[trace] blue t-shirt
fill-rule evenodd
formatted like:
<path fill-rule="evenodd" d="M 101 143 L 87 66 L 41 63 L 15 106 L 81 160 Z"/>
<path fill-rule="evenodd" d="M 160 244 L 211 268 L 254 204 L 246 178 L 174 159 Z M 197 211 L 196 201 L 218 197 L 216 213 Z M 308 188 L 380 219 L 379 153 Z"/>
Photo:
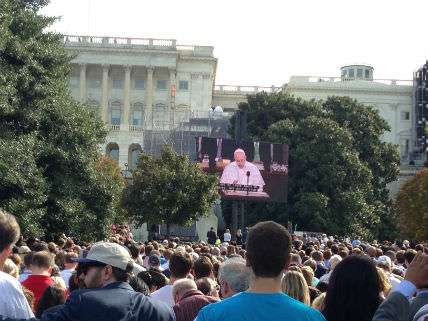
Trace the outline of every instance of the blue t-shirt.
<path fill-rule="evenodd" d="M 322 314 L 318 311 L 313 309 L 283 293 L 265 293 L 243 292 L 235 295 L 220 302 L 211 304 L 204 307 L 197 316 L 196 321 L 260 321 L 264 320 L 275 321 L 326 321 Z"/>

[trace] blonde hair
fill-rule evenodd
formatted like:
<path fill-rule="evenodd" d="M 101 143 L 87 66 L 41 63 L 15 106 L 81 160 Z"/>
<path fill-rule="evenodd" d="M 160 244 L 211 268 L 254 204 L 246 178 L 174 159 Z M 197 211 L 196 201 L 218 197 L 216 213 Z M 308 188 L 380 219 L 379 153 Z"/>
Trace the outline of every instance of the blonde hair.
<path fill-rule="evenodd" d="M 383 269 L 379 267 L 376 267 L 378 276 L 379 276 L 380 282 L 380 287 L 379 292 L 383 294 L 385 298 L 389 293 L 392 287 L 391 283 L 388 277 Z"/>
<path fill-rule="evenodd" d="M 294 271 L 287 271 L 284 276 L 282 280 L 282 291 L 286 294 L 295 299 L 309 306 L 310 306 L 310 298 L 309 289 L 306 281 L 302 273 Z"/>
<path fill-rule="evenodd" d="M 301 268 L 302 274 L 304 277 L 309 287 L 310 286 L 311 286 L 313 282 L 314 274 L 314 272 L 310 266 L 304 266 L 302 267 Z"/>
<path fill-rule="evenodd" d="M 326 292 L 324 292 L 319 295 L 319 296 L 315 298 L 312 304 L 312 308 L 317 309 L 315 310 L 322 311 L 324 308 L 324 301 L 326 296 Z"/>
<path fill-rule="evenodd" d="M 54 282 L 54 285 L 60 289 L 65 291 L 67 289 L 67 285 L 65 283 L 64 279 L 60 276 L 51 276 L 51 278 Z"/>
<path fill-rule="evenodd" d="M 4 263 L 3 268 L 3 272 L 4 272 L 18 279 L 19 275 L 19 270 L 17 266 L 11 259 L 7 258 Z"/>

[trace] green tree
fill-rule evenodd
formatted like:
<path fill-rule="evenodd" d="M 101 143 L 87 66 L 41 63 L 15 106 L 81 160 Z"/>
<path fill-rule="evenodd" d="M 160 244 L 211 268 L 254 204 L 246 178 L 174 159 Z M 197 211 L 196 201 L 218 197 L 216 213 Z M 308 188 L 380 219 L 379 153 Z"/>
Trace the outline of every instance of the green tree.
<path fill-rule="evenodd" d="M 197 164 L 190 162 L 187 156 L 177 155 L 170 146 L 165 146 L 159 159 L 149 155 L 142 154 L 137 167 L 133 172 L 133 182 L 124 189 L 123 205 L 128 211 L 131 218 L 139 225 L 144 223 L 159 224 L 166 224 L 168 232 L 171 225 L 186 225 L 196 221 L 200 217 L 207 214 L 213 203 L 218 197 L 216 177 L 204 173 L 199 169 Z"/>
<path fill-rule="evenodd" d="M 400 227 L 404 237 L 419 241 L 424 241 L 428 239 L 428 228 L 427 230 L 428 222 L 428 167 L 416 173 L 415 177 L 410 178 L 401 188 L 397 197 L 396 205 L 398 210 L 400 221 Z"/>
<path fill-rule="evenodd" d="M 287 206 L 275 205 L 280 214 L 272 210 L 273 205 L 265 205 L 266 209 L 284 221 L 291 220 L 298 229 L 325 232 L 342 235 L 349 234 L 369 236 L 389 232 L 381 229 L 383 216 L 392 214 L 386 184 L 396 179 L 398 172 L 399 157 L 395 146 L 381 141 L 381 135 L 389 129 L 388 124 L 382 119 L 374 108 L 363 105 L 347 97 L 331 97 L 324 101 L 311 100 L 307 101 L 282 93 L 269 94 L 260 93 L 248 96 L 248 102 L 240 104 L 239 109 L 247 111 L 248 134 L 246 138 L 288 144 L 290 148 L 289 163 L 289 189 Z M 232 119 L 230 131 L 234 131 Z"/>
<path fill-rule="evenodd" d="M 58 234 L 65 233 L 89 239 L 104 237 L 108 229 L 107 224 L 114 219 L 113 203 L 115 190 L 110 188 L 103 183 L 103 175 L 96 169 L 99 156 L 99 144 L 104 141 L 106 133 L 103 123 L 83 106 L 72 99 L 67 86 L 70 68 L 69 63 L 72 57 L 64 49 L 61 35 L 44 31 L 54 22 L 54 18 L 42 16 L 38 12 L 48 2 L 43 0 L 0 0 L 0 144 L 3 148 L 0 153 L 0 206 L 16 215 L 24 233 L 53 238 Z"/>

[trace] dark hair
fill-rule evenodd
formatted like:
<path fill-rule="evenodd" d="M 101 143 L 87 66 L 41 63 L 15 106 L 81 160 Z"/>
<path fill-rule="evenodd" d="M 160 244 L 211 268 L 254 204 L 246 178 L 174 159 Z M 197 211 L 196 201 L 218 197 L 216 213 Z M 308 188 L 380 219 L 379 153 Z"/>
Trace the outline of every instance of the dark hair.
<path fill-rule="evenodd" d="M 178 252 L 173 253 L 171 256 L 169 264 L 169 268 L 171 272 L 171 275 L 177 278 L 182 278 L 186 277 L 189 273 L 192 267 L 192 262 L 190 257 L 188 253 L 185 254 Z"/>
<path fill-rule="evenodd" d="M 31 252 L 27 253 L 24 257 L 24 264 L 26 267 L 30 267 L 34 253 L 35 252 Z"/>
<path fill-rule="evenodd" d="M 0 253 L 8 246 L 12 245 L 18 241 L 20 234 L 20 229 L 18 224 L 14 216 L 8 213 L 1 209 L 0 210 Z"/>
<path fill-rule="evenodd" d="M 42 315 L 44 311 L 54 306 L 64 304 L 66 299 L 64 290 L 56 286 L 52 285 L 47 287 L 38 303 L 35 315 L 36 315 L 37 318 L 41 318 Z"/>
<path fill-rule="evenodd" d="M 210 294 L 213 290 L 212 283 L 211 283 L 209 278 L 205 277 L 195 281 L 198 290 L 200 291 L 205 295 L 210 295 Z"/>
<path fill-rule="evenodd" d="M 136 244 L 129 244 L 128 247 L 130 253 L 132 258 L 137 258 L 139 256 L 140 252 L 140 247 Z"/>
<path fill-rule="evenodd" d="M 143 295 L 148 296 L 150 295 L 150 291 L 148 286 L 144 281 L 143 279 L 133 275 L 134 276 L 131 276 L 128 282 L 135 292 L 139 292 L 145 294 Z"/>
<path fill-rule="evenodd" d="M 204 256 L 200 256 L 194 263 L 193 269 L 195 275 L 195 279 L 197 279 L 205 277 L 209 277 L 213 271 L 213 265 L 208 257 Z"/>
<path fill-rule="evenodd" d="M 33 255 L 31 264 L 39 268 L 43 268 L 47 269 L 54 266 L 54 261 L 53 257 L 51 253 L 46 251 L 40 251 L 42 252 L 37 252 Z"/>
<path fill-rule="evenodd" d="M 291 246 L 291 239 L 287 230 L 282 226 L 272 221 L 268 221 L 266 222 L 260 222 L 250 229 L 248 236 L 246 248 L 247 252 L 247 259 L 255 275 L 259 277 L 278 277 L 284 269 L 290 258 Z"/>
<path fill-rule="evenodd" d="M 128 282 L 131 276 L 131 274 L 127 266 L 127 271 L 121 269 L 116 267 L 112 266 L 112 273 L 114 277 L 117 282 Z"/>
<path fill-rule="evenodd" d="M 165 276 L 161 273 L 157 271 L 151 270 L 148 271 L 145 271 L 141 272 L 137 275 L 139 279 L 140 278 L 147 284 L 149 288 L 155 287 L 158 289 L 166 285 L 167 280 Z"/>
<path fill-rule="evenodd" d="M 405 251 L 404 256 L 405 260 L 410 264 L 415 256 L 416 256 L 417 252 L 417 251 L 413 249 L 409 249 Z"/>
<path fill-rule="evenodd" d="M 324 303 L 324 308 L 322 312 L 328 321 L 371 321 L 377 309 L 381 302 L 379 291 L 381 287 L 380 280 L 374 263 L 368 258 L 360 256 L 348 256 L 337 264 L 330 277 L 326 297 Z"/>
<path fill-rule="evenodd" d="M 45 251 L 49 252 L 49 249 L 47 243 L 39 241 L 34 243 L 31 248 L 32 251 L 37 252 Z"/>

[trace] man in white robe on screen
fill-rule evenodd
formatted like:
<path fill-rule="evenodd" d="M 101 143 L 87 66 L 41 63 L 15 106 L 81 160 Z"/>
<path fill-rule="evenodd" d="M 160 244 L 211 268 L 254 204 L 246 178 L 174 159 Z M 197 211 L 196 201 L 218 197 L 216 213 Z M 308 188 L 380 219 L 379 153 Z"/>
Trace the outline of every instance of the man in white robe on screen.
<path fill-rule="evenodd" d="M 246 156 L 245 151 L 241 149 L 237 149 L 234 153 L 234 162 L 232 162 L 226 166 L 222 174 L 220 181 L 221 183 L 234 184 L 250 185 L 259 186 L 259 192 L 263 192 L 263 187 L 265 183 L 258 168 L 253 164 L 246 161 Z M 247 172 L 251 173 L 248 179 L 248 184 L 247 181 Z"/>

